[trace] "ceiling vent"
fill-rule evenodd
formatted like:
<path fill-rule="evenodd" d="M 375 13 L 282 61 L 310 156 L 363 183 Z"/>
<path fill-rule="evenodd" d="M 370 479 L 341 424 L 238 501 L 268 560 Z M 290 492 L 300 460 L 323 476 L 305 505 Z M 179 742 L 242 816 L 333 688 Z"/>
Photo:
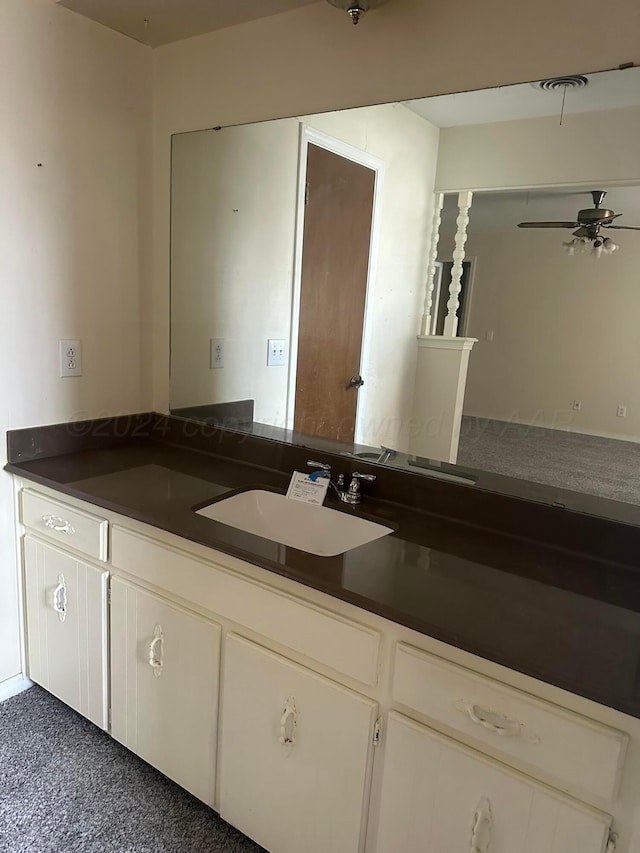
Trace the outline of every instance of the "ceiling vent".
<path fill-rule="evenodd" d="M 583 75 L 568 75 L 557 77 L 549 78 L 538 83 L 538 87 L 542 90 L 551 92 L 573 90 L 585 88 L 588 84 L 588 78 Z"/>

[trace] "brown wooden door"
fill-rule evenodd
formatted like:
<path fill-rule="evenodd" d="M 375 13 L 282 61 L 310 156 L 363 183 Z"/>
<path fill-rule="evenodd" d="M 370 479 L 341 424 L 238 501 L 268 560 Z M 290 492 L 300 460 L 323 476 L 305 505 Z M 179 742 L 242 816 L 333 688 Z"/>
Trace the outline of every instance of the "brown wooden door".
<path fill-rule="evenodd" d="M 349 442 L 354 440 L 358 388 L 347 388 L 350 378 L 359 375 L 372 223 L 375 171 L 317 146 L 309 144 L 307 167 L 307 202 L 305 207 L 294 425 L 295 430 L 302 433 Z"/>

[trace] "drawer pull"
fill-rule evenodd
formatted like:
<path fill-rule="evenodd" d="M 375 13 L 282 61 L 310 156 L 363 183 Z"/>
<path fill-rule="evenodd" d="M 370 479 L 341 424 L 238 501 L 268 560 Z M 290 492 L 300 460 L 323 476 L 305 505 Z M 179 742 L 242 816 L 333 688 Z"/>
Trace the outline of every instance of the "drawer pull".
<path fill-rule="evenodd" d="M 154 635 L 149 645 L 148 663 L 153 668 L 155 678 L 160 677 L 162 673 L 164 664 L 164 637 L 161 625 L 157 624 L 154 630 Z"/>
<path fill-rule="evenodd" d="M 470 853 L 489 853 L 489 849 L 493 819 L 490 802 L 487 797 L 483 797 L 479 803 L 475 813 L 471 839 Z"/>
<path fill-rule="evenodd" d="M 67 612 L 67 592 L 66 583 L 63 575 L 59 573 L 58 580 L 58 584 L 55 589 L 53 595 L 53 609 L 58 615 L 59 621 L 64 622 L 65 621 Z"/>
<path fill-rule="evenodd" d="M 75 529 L 68 521 L 50 514 L 48 515 L 43 515 L 42 520 L 46 527 L 56 532 L 71 535 L 75 534 Z"/>
<path fill-rule="evenodd" d="M 456 707 L 464 712 L 472 722 L 483 727 L 489 731 L 502 737 L 518 738 L 532 744 L 540 743 L 540 737 L 526 728 L 522 723 L 511 719 L 499 713 L 485 708 L 473 702 L 460 701 L 455 703 Z"/>
<path fill-rule="evenodd" d="M 290 696 L 287 698 L 280 721 L 280 733 L 279 742 L 287 746 L 293 746 L 295 742 L 295 735 L 297 723 L 297 713 L 294 698 Z"/>

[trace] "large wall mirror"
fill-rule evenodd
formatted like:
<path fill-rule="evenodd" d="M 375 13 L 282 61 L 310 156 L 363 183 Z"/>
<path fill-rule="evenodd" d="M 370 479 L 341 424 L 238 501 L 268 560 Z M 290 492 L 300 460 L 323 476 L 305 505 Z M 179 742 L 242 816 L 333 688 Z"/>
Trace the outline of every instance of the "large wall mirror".
<path fill-rule="evenodd" d="M 483 472 L 492 472 L 492 486 L 511 491 L 509 483 L 538 483 L 536 497 L 570 505 L 570 494 L 594 497 L 589 510 L 640 523 L 640 263 L 640 69 L 632 68 L 489 90 L 178 134 L 172 142 L 171 310 L 171 411 L 179 416 L 224 424 L 253 434 L 348 454 L 421 474 L 481 484 Z"/>

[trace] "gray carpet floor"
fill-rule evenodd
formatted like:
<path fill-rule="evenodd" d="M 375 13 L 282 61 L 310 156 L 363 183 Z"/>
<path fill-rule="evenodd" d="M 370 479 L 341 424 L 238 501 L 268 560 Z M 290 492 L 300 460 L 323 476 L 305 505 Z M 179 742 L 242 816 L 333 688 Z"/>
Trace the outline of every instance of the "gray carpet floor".
<path fill-rule="evenodd" d="M 34 687 L 0 704 L 0 851 L 39 853 L 201 853 L 260 853 L 262 849 L 226 823 L 211 810 L 143 762 L 90 723 L 40 688 Z"/>
<path fill-rule="evenodd" d="M 640 443 L 625 441 L 480 418 L 463 416 L 458 458 L 460 465 L 626 502 L 640 505 Z"/>

